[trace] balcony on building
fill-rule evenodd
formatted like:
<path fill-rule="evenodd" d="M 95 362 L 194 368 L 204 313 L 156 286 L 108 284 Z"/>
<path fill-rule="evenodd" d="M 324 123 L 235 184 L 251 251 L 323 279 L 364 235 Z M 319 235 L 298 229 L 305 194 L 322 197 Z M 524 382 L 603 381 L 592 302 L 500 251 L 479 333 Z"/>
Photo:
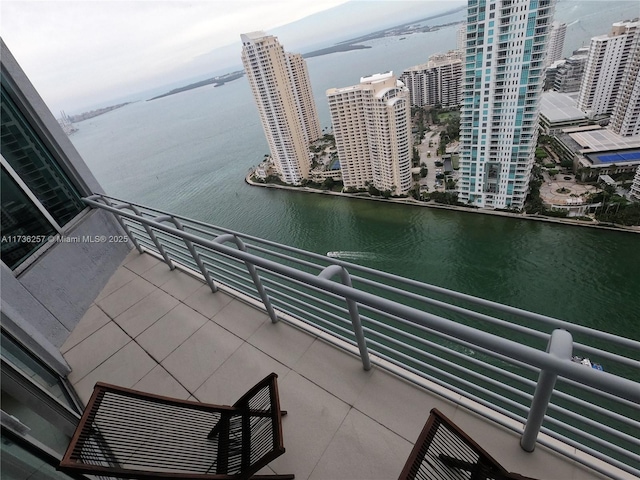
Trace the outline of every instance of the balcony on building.
<path fill-rule="evenodd" d="M 105 382 L 167 396 L 217 404 L 230 404 L 266 374 L 277 372 L 281 407 L 289 412 L 283 420 L 285 453 L 259 473 L 295 474 L 297 479 L 397 478 L 432 408 L 439 408 L 508 470 L 535 478 L 630 479 L 639 475 L 637 450 L 638 342 L 353 264 L 328 256 L 315 254 L 106 195 L 8 51 L 2 43 L 3 120 L 5 99 L 11 98 L 42 149 L 53 153 L 45 161 L 60 168 L 59 177 L 72 185 L 78 209 L 72 221 L 51 223 L 59 238 L 111 237 L 125 241 L 89 243 L 45 242 L 2 268 L 2 425 L 3 475 L 19 478 L 66 478 L 54 471 L 96 382 Z M 35 215 L 51 222 L 36 188 L 23 181 L 17 186 Z M 570 360 L 573 353 L 605 362 L 607 372 L 591 369 Z M 3 154 L 3 185 L 21 174 Z"/>

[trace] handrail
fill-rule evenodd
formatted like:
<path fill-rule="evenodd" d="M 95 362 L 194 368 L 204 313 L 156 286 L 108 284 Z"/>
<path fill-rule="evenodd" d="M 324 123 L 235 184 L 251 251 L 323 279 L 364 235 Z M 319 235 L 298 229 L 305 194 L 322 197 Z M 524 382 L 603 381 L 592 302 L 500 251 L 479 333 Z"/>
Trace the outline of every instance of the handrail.
<path fill-rule="evenodd" d="M 616 353 L 620 348 L 640 352 L 640 342 L 434 286 L 247 235 L 103 195 L 93 195 L 82 200 L 88 205 L 111 212 L 132 236 L 138 249 L 154 248 L 170 266 L 182 264 L 202 275 L 213 291 L 217 289 L 212 279 L 235 290 L 234 282 L 241 281 L 241 291 L 262 302 L 273 321 L 292 316 L 332 334 L 333 328 L 340 339 L 349 333 L 343 326 L 331 326 L 336 318 L 353 328 L 349 343 L 357 345 L 365 370 L 370 362 L 380 365 L 379 358 L 433 381 L 499 412 L 514 405 L 530 414 L 525 418 L 514 412 L 507 416 L 527 422 L 521 446 L 528 450 L 534 448 L 539 431 L 549 431 L 559 439 L 565 434 L 562 425 L 569 431 L 581 430 L 553 417 L 542 426 L 549 405 L 552 413 L 567 411 L 551 403 L 558 388 L 582 389 L 585 393 L 619 405 L 620 411 L 609 417 L 612 425 L 603 425 L 603 432 L 618 431 L 626 419 L 635 424 L 628 408 L 640 402 L 640 385 L 635 379 L 640 361 Z M 563 337 L 562 355 L 556 355 L 512 339 L 459 322 L 456 316 L 480 321 L 527 337 L 536 344 L 551 338 L 550 333 L 487 314 L 487 310 L 537 322 L 555 331 L 554 336 Z M 484 364 L 492 366 L 488 370 L 503 380 L 487 379 L 489 390 L 464 379 L 464 355 L 457 354 L 453 362 L 446 360 L 447 352 L 470 347 L 494 359 L 492 364 L 486 359 L 471 362 L 473 367 Z M 633 378 L 588 368 L 571 361 L 573 348 L 604 358 L 623 369 L 632 369 Z M 640 473 L 633 465 L 640 460 L 631 441 L 633 436 L 621 431 L 622 447 L 584 432 L 586 440 L 598 440 L 603 448 L 623 453 L 623 469 L 636 475 Z M 448 369 L 459 365 L 457 373 L 438 375 L 421 370 L 420 365 L 436 364 L 439 357 L 424 351 L 421 361 L 419 344 L 428 337 L 444 343 L 438 354 Z M 506 379 L 515 382 L 519 376 L 522 384 L 505 390 L 515 398 L 502 401 L 484 399 L 482 395 Z M 610 344 L 613 352 L 573 342 L 572 333 Z M 324 320 L 303 302 L 314 298 L 326 313 Z M 464 307 L 428 297 L 425 291 L 466 303 Z M 560 390 L 560 400 L 565 404 L 575 394 Z M 242 264 L 250 277 L 245 280 L 238 275 Z M 374 315 L 360 318 L 359 306 Z M 403 343 L 412 348 L 412 355 L 403 353 Z M 594 415 L 609 407 L 594 405 Z M 577 407 L 589 410 L 583 399 Z M 610 465 L 622 463 L 616 458 L 611 458 Z M 470 309 L 470 305 L 481 308 L 481 313 Z M 560 424 L 560 431 L 553 430 L 555 424 Z M 536 395 L 531 390 L 531 385 L 536 385 Z M 541 377 L 537 380 L 533 376 L 537 371 Z M 586 426 L 599 424 L 590 420 Z M 338 274 L 341 281 L 331 280 Z M 369 361 L 369 350 L 375 355 Z M 244 290 L 252 285 L 255 290 Z"/>

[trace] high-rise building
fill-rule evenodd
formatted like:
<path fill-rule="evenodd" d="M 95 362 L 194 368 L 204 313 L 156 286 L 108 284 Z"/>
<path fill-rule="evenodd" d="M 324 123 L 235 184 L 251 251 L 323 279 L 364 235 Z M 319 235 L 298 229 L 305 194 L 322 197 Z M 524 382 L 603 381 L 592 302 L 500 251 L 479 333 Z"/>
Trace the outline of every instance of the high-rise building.
<path fill-rule="evenodd" d="M 458 183 L 459 201 L 483 208 L 509 208 L 522 209 L 526 198 L 538 134 L 539 103 L 543 85 L 543 67 L 555 0 L 469 0 L 464 90 L 461 117 L 460 161 L 461 175 Z"/>
<path fill-rule="evenodd" d="M 466 22 L 462 22 L 458 27 L 456 31 L 456 48 L 460 51 L 464 51 L 466 47 L 466 40 L 467 26 Z"/>
<path fill-rule="evenodd" d="M 243 44 L 242 60 L 258 109 L 261 121 L 275 166 L 283 181 L 292 184 L 298 184 L 309 175 L 310 163 L 309 144 L 321 136 L 321 131 L 305 61 L 300 54 L 286 53 L 276 37 L 267 35 L 263 32 L 255 32 L 240 35 Z"/>
<path fill-rule="evenodd" d="M 360 84 L 348 87 L 328 89 L 327 93 L 336 144 L 345 188 L 365 188 L 369 183 L 382 192 L 388 191 L 395 195 L 406 194 L 412 186 L 411 167 L 411 152 L 412 142 L 410 118 L 409 90 L 390 72 L 361 78 Z"/>
<path fill-rule="evenodd" d="M 640 35 L 640 20 L 614 23 L 610 34 L 593 37 L 590 43 L 588 57 L 578 99 L 577 106 L 592 118 L 612 114 L 624 78 L 634 80 L 624 75 L 628 63 L 638 42 L 638 35 Z"/>
<path fill-rule="evenodd" d="M 567 24 L 554 21 L 549 35 L 547 55 L 545 63 L 547 66 L 563 58 L 563 51 L 565 38 L 566 34 Z"/>
<path fill-rule="evenodd" d="M 632 185 L 630 189 L 630 196 L 634 199 L 638 201 L 640 201 L 640 166 L 639 166 L 636 171 Z"/>
<path fill-rule="evenodd" d="M 588 47 L 583 47 L 574 51 L 571 56 L 557 63 L 556 70 L 551 87 L 554 90 L 563 93 L 578 92 L 580 88 L 589 51 Z"/>
<path fill-rule="evenodd" d="M 634 36 L 635 42 L 632 46 L 632 51 L 629 56 L 614 108 L 609 128 L 615 133 L 622 136 L 627 136 L 640 135 L 640 31 Z"/>
<path fill-rule="evenodd" d="M 462 74 L 463 70 L 462 57 L 462 52 L 458 50 L 453 50 L 443 54 L 430 55 L 428 63 L 409 68 L 402 73 L 400 80 L 409 88 L 411 105 L 420 107 L 439 105 L 444 108 L 458 107 L 461 101 L 462 91 Z"/>

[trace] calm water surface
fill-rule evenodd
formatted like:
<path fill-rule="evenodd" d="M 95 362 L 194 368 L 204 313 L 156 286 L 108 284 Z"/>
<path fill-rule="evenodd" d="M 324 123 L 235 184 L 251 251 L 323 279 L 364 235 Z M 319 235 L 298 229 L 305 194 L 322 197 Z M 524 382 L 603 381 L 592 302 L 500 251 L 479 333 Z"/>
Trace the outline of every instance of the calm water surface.
<path fill-rule="evenodd" d="M 245 77 L 218 88 L 208 86 L 149 102 L 141 101 L 79 124 L 80 131 L 70 137 L 108 194 L 319 253 L 339 252 L 343 259 L 433 284 L 630 337 L 640 340 L 640 236 L 631 234 L 466 213 L 250 187 L 243 182 L 248 168 L 259 163 L 268 149 Z M 382 71 L 402 69 L 426 61 L 429 54 L 455 47 L 455 26 L 428 34 L 410 36 L 403 40 L 391 38 L 368 42 L 374 48 L 311 58 L 308 64 L 322 125 L 327 128 L 330 123 L 324 90 L 358 83 L 360 76 Z M 619 13 L 598 22 L 594 2 L 561 2 L 558 7 L 559 19 L 581 18 L 566 34 L 576 42 L 607 31 L 612 23 L 633 9 L 633 2 L 606 2 L 619 7 Z M 442 23 L 463 18 L 453 16 L 437 20 Z"/>

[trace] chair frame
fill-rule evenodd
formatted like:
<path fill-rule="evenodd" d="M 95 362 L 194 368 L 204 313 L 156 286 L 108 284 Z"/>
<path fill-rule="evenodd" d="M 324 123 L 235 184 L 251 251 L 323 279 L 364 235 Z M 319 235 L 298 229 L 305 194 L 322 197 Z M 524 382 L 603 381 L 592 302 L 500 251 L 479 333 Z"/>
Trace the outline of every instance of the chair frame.
<path fill-rule="evenodd" d="M 475 464 L 441 454 L 439 458 L 443 464 L 449 467 L 471 472 L 470 480 L 536 480 L 516 473 L 509 472 L 462 430 L 436 408 L 430 410 L 430 415 L 411 452 L 400 475 L 398 480 L 415 480 L 419 471 L 426 457 L 433 439 L 438 429 L 443 428 L 447 430 L 478 455 L 478 460 Z"/>
<path fill-rule="evenodd" d="M 272 373 L 249 390 L 232 406 L 209 404 L 172 398 L 99 382 L 95 385 L 94 390 L 58 469 L 64 472 L 118 477 L 123 478 L 215 480 L 274 479 L 294 479 L 294 474 L 278 475 L 253 475 L 259 470 L 286 451 L 283 445 L 281 417 L 287 413 L 280 410 L 277 382 L 277 374 Z M 270 417 L 273 434 L 273 449 L 251 464 L 250 459 L 250 445 L 242 442 L 242 472 L 233 474 L 223 473 L 193 473 L 182 471 L 163 471 L 122 468 L 115 466 L 94 465 L 83 462 L 80 456 L 86 440 L 94 429 L 92 425 L 99 411 L 102 400 L 106 393 L 120 397 L 143 400 L 155 404 L 185 408 L 220 415 L 218 422 L 213 426 L 207 438 L 222 437 L 229 432 L 229 420 L 232 416 L 241 418 L 243 436 L 250 434 L 250 417 Z M 267 386 L 269 390 L 270 404 L 269 411 L 251 409 L 249 403 L 252 398 Z M 221 441 L 217 457 L 211 459 L 218 471 L 226 472 L 228 457 L 228 446 Z M 100 445 L 106 450 L 109 445 Z"/>

